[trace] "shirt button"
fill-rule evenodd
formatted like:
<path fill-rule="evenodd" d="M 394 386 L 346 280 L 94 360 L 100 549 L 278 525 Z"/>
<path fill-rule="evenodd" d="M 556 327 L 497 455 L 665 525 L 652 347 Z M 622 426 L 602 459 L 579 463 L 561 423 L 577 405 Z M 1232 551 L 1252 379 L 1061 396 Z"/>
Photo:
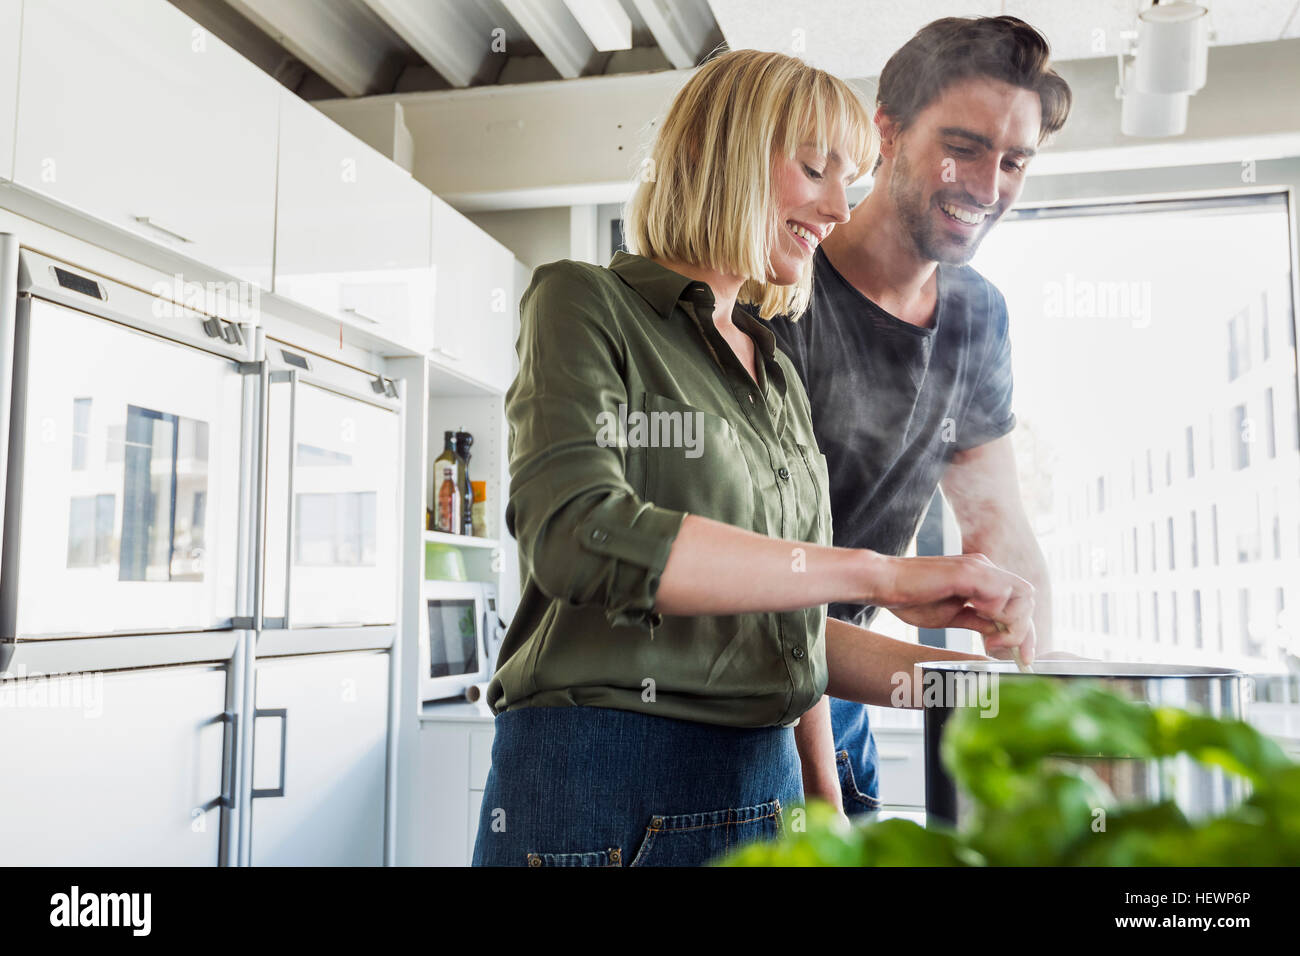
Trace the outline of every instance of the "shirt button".
<path fill-rule="evenodd" d="M 783 480 L 789 480 L 790 476 L 790 472 L 786 467 L 782 466 L 778 471 L 779 477 Z"/>
<path fill-rule="evenodd" d="M 803 648 L 797 646 L 792 649 L 792 656 L 797 660 L 803 660 L 805 656 L 805 652 Z"/>
<path fill-rule="evenodd" d="M 754 393 L 750 392 L 748 395 L 749 400 L 752 404 L 756 402 L 756 399 Z"/>
<path fill-rule="evenodd" d="M 605 531 L 597 529 L 592 531 L 591 538 L 598 543 L 603 543 L 607 541 L 608 535 Z"/>

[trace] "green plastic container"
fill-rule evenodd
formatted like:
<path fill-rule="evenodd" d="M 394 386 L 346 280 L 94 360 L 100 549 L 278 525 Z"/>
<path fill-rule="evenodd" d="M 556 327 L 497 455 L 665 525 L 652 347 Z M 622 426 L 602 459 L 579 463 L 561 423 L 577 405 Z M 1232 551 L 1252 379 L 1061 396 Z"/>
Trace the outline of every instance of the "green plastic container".
<path fill-rule="evenodd" d="M 459 548 L 453 545 L 440 542 L 426 542 L 425 569 L 425 580 L 467 581 L 467 574 L 464 560 Z"/>

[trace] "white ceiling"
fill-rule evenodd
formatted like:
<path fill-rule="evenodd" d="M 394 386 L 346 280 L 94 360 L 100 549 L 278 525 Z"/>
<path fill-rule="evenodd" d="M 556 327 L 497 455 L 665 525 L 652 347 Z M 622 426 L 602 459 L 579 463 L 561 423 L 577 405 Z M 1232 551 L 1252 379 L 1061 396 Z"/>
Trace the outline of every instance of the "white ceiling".
<path fill-rule="evenodd" d="M 1038 27 L 1048 38 L 1055 59 L 1064 60 L 1114 55 L 1120 47 L 1120 33 L 1135 28 L 1137 13 L 1151 4 L 1146 0 L 708 0 L 729 47 L 793 52 L 812 64 L 846 78 L 877 76 L 888 57 L 923 25 L 939 17 L 1011 14 Z M 1252 43 L 1300 37 L 1300 0 L 1201 0 L 1209 9 L 1217 45 Z"/>

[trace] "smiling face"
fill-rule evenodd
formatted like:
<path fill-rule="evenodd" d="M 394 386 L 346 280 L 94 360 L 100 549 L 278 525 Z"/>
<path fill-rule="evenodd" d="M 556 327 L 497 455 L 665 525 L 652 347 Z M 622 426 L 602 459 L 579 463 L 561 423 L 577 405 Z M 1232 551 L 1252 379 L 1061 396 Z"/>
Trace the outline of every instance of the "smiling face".
<path fill-rule="evenodd" d="M 882 132 L 885 161 L 880 173 L 899 218 L 921 258 L 957 265 L 971 260 L 984 236 L 1020 196 L 1028 163 L 1036 150 L 1041 122 L 1041 103 L 1036 93 L 998 80 L 977 77 L 952 84 L 901 132 L 883 112 L 876 116 Z"/>
<path fill-rule="evenodd" d="M 857 170 L 845 157 L 849 154 L 845 147 L 823 151 L 814 144 L 803 144 L 791 158 L 778 152 L 773 164 L 773 209 L 779 226 L 777 238 L 769 258 L 769 281 L 778 285 L 790 285 L 797 282 L 811 260 L 816 248 L 830 233 L 836 224 L 848 221 L 849 216 L 846 189 L 857 177 Z"/>

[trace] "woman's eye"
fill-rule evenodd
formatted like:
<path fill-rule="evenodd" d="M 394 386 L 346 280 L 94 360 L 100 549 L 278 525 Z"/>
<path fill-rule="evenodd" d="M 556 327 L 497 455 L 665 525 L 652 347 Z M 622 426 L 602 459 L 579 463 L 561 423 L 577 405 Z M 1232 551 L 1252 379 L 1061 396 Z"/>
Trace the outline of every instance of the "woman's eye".
<path fill-rule="evenodd" d="M 803 164 L 803 168 L 806 174 L 813 180 L 820 180 L 823 174 L 816 170 L 806 164 Z"/>

